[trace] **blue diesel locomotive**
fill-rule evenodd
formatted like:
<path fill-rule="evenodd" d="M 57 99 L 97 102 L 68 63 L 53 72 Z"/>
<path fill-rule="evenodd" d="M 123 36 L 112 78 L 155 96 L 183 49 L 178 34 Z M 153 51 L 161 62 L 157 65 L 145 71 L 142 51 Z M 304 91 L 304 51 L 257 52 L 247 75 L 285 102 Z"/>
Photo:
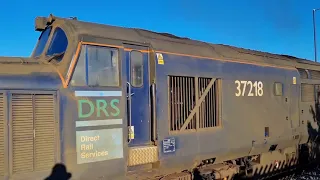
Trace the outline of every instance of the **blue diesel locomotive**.
<path fill-rule="evenodd" d="M 62 18 L 51 15 L 47 17 L 37 17 L 35 21 L 35 30 L 42 32 L 31 57 L 0 57 L 0 78 L 0 176 L 4 179 L 43 179 L 49 174 L 55 163 L 62 162 L 72 174 L 73 179 L 127 179 L 190 180 L 196 177 L 219 179 L 230 179 L 240 174 L 249 176 L 283 168 L 297 163 L 302 150 L 308 153 L 313 149 L 309 140 L 317 133 L 317 115 L 320 87 L 320 64 L 289 56 L 272 54 L 217 44 L 211 44 L 180 37 L 165 33 L 158 33 L 140 29 L 124 28 L 79 21 L 75 18 Z"/>

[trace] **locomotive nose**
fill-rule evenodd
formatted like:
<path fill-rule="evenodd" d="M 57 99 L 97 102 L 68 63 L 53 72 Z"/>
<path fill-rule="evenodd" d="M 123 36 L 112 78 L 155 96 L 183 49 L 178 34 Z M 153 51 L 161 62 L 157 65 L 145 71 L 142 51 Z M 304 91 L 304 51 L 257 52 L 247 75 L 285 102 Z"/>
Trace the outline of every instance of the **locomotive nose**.
<path fill-rule="evenodd" d="M 0 56 L 0 63 L 7 64 L 24 64 L 28 63 L 37 62 L 34 59 L 25 57 L 12 57 L 4 56 Z"/>

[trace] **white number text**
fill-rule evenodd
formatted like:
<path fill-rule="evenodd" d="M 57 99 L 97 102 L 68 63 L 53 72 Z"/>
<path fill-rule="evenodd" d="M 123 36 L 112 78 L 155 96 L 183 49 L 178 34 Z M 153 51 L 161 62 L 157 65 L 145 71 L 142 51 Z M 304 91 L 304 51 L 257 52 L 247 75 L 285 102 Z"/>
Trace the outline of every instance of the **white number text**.
<path fill-rule="evenodd" d="M 249 97 L 256 96 L 263 96 L 263 83 L 261 81 L 257 81 L 251 82 L 253 81 L 236 80 L 235 83 L 237 87 L 236 86 L 237 92 L 235 94 L 237 97 L 242 96 L 251 96 Z"/>

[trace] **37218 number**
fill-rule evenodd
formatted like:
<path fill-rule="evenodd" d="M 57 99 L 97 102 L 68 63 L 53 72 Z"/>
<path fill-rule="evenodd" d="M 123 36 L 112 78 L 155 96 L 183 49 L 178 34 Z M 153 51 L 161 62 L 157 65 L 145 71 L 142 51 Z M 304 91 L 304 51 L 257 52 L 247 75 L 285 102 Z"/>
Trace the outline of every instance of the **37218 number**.
<path fill-rule="evenodd" d="M 261 81 L 257 81 L 251 82 L 253 81 L 236 80 L 235 83 L 237 86 L 237 92 L 235 94 L 237 97 L 242 96 L 263 96 L 263 83 Z"/>

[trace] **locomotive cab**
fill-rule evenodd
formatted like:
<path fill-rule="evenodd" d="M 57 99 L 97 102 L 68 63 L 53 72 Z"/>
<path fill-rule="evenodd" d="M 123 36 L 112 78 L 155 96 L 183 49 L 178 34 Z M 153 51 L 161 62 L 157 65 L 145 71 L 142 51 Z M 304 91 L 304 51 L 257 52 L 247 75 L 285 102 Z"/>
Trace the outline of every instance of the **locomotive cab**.
<path fill-rule="evenodd" d="M 61 101 L 60 106 L 63 116 L 60 121 L 61 133 L 65 138 L 63 143 L 62 156 L 65 163 L 74 173 L 85 171 L 90 172 L 85 176 L 90 177 L 105 173 L 104 169 L 109 169 L 108 174 L 113 175 L 126 174 L 132 166 L 147 164 L 157 162 L 158 158 L 157 147 L 155 143 L 155 123 L 151 121 L 151 113 L 150 102 L 155 103 L 155 89 L 150 77 L 149 55 L 148 46 L 139 44 L 130 43 L 100 35 L 99 28 L 93 29 L 89 32 L 90 27 L 86 24 L 73 19 L 62 19 L 52 16 L 48 18 L 37 17 L 36 22 L 36 30 L 42 32 L 31 57 L 44 63 L 53 66 L 61 80 Z"/>

